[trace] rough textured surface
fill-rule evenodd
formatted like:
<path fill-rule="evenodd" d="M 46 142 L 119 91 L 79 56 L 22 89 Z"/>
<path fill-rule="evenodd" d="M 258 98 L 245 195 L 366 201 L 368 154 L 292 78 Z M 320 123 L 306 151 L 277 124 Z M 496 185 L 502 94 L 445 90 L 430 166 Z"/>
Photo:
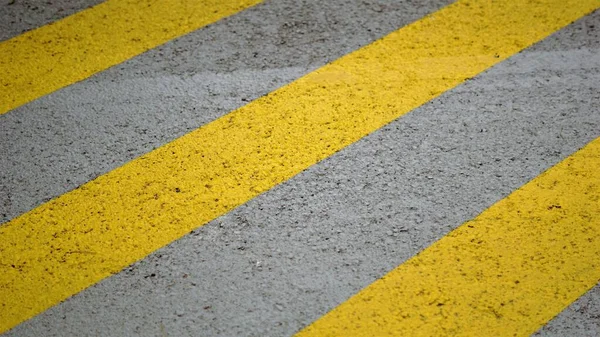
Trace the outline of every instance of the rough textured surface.
<path fill-rule="evenodd" d="M 349 336 L 491 336 L 504 337 L 527 336 L 533 333 L 597 283 L 600 276 L 600 137 L 519 188 L 506 197 L 432 244 L 301 331 L 296 337 Z"/>
<path fill-rule="evenodd" d="M 585 15 L 595 7 L 596 0 L 573 0 L 568 11 L 563 11 L 564 0 L 553 0 L 541 6 L 536 2 L 517 3 L 507 0 L 489 11 L 486 0 L 463 0 L 395 32 L 255 101 L 176 140 L 43 205 L 0 228 L 0 276 L 0 305 L 12 310 L 0 313 L 0 331 L 6 330 L 112 274 L 280 183 L 459 84 Z M 490 42 L 489 36 L 512 36 Z M 465 22 L 464 17 L 477 18 Z M 492 18 L 496 25 L 487 25 Z"/>
<path fill-rule="evenodd" d="M 305 1 L 300 5 L 295 1 L 274 1 L 263 4 L 176 40 L 83 81 L 0 116 L 0 152 L 7 155 L 0 157 L 0 221 L 4 222 L 141 155 L 269 92 L 320 66 L 376 39 L 391 31 L 447 4 L 449 0 L 418 3 L 368 2 L 347 6 L 340 1 L 329 2 Z"/>
<path fill-rule="evenodd" d="M 550 322 L 533 335 L 539 337 L 561 337 L 566 336 L 595 337 L 600 336 L 600 283 L 567 308 Z"/>
<path fill-rule="evenodd" d="M 87 10 L 81 11 L 55 22 L 0 43 L 0 94 L 3 98 L 0 102 L 0 114 L 4 114 L 22 105 L 89 77 L 162 44 L 255 5 L 262 0 L 233 0 L 171 1 L 109 0 Z"/>
<path fill-rule="evenodd" d="M 432 242 L 600 134 L 599 98 L 598 31 L 600 16 L 596 13 L 393 123 L 300 175 L 133 266 L 124 272 L 99 284 L 13 330 L 9 335 L 198 335 L 287 335 L 299 329 Z M 569 326 L 570 322 L 587 322 L 586 329 L 593 331 L 594 306 L 585 306 L 593 311 L 569 310 L 565 321 L 562 314 L 540 333 L 551 335 L 553 329 L 563 335 L 576 335 L 577 327 Z M 597 287 L 570 308 L 574 308 L 599 292 Z M 48 196 L 41 192 L 34 204 Z"/>
<path fill-rule="evenodd" d="M 101 3 L 103 0 L 2 0 L 0 3 L 0 41 L 6 40 L 27 31 L 55 21 L 94 5 Z"/>

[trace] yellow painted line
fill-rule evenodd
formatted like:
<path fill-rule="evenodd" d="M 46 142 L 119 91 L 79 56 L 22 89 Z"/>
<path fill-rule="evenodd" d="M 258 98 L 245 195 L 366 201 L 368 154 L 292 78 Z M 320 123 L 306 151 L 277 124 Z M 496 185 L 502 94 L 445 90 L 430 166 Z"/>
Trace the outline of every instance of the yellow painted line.
<path fill-rule="evenodd" d="M 291 177 L 380 127 L 588 13 L 600 5 L 597 0 L 526 0 L 514 1 L 462 0 L 389 35 L 237 110 L 29 212 L 0 227 L 0 332 L 7 329 L 120 270 L 126 266 Z"/>
<path fill-rule="evenodd" d="M 333 310 L 299 333 L 296 337 L 328 336 L 529 336 L 600 281 L 600 137 L 576 153 L 522 187 L 443 238 Z"/>
<path fill-rule="evenodd" d="M 110 0 L 65 18 L 0 43 L 0 115 L 33 100 L 84 79 L 173 39 L 179 37 L 260 2 L 261 0 Z"/>

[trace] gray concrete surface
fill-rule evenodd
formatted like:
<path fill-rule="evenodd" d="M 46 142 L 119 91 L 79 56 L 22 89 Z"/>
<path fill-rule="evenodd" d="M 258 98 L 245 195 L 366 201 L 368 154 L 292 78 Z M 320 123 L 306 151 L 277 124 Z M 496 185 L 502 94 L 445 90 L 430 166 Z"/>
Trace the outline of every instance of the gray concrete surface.
<path fill-rule="evenodd" d="M 596 337 L 600 336 L 600 284 L 599 284 L 566 309 L 548 324 L 534 334 L 534 336 L 555 337 L 575 336 L 580 337 Z"/>
<path fill-rule="evenodd" d="M 392 123 L 319 164 L 143 260 L 10 331 L 7 336 L 271 336 L 290 335 L 435 240 L 600 135 L 600 13 L 595 13 Z M 271 1 L 129 62 L 0 117 L 0 146 L 8 146 L 11 155 L 1 158 L 2 190 L 11 194 L 2 208 L 7 220 L 32 207 L 220 115 L 374 38 L 366 33 L 367 23 L 391 29 L 435 9 L 437 5 L 392 11 L 388 23 L 367 3 L 342 6 L 342 0 L 295 7 L 292 2 Z M 594 288 L 537 333 L 541 336 L 577 336 L 600 327 L 598 304 L 600 287 Z M 286 42 L 275 47 L 270 26 L 276 33 L 291 22 L 300 27 L 279 38 Z M 196 46 L 205 38 L 213 46 L 196 53 Z M 321 45 L 320 38 L 327 35 L 334 43 Z M 325 23 L 347 17 L 344 25 Z M 271 39 L 263 45 L 253 46 L 261 39 Z M 293 41 L 309 41 L 299 48 Z M 260 39 L 251 36 L 265 29 Z M 251 32 L 243 36 L 229 31 Z M 339 45 L 338 54 L 328 52 Z"/>

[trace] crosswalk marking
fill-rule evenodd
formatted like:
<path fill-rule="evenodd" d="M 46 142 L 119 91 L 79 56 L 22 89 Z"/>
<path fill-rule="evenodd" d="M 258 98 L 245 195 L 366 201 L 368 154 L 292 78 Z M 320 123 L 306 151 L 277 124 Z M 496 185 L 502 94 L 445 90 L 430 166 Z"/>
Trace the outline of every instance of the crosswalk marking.
<path fill-rule="evenodd" d="M 527 336 L 531 334 L 600 281 L 600 137 L 565 160 L 536 178 L 446 236 L 333 310 L 299 333 L 298 337 L 322 336 Z"/>
<path fill-rule="evenodd" d="M 544 37 L 595 8 L 596 2 L 507 2 L 492 6 L 486 1 L 461 1 L 384 38 L 165 146 L 48 203 L 0 227 L 0 248 L 1 256 L 0 297 L 4 308 L 1 313 L 1 329 L 7 329 L 124 267 L 290 177 L 412 109 Z"/>
<path fill-rule="evenodd" d="M 110 0 L 53 23 L 41 27 L 0 43 L 0 115 L 15 108 L 61 88 L 82 80 L 175 38 L 181 36 L 260 2 L 260 0 L 190 0 L 147 1 L 133 0 Z"/>

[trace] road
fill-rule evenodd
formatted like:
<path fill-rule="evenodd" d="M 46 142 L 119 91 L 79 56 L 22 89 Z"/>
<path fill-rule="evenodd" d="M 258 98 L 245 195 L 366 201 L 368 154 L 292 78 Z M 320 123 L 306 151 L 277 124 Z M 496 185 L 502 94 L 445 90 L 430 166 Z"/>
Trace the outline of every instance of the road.
<path fill-rule="evenodd" d="M 598 1 L 436 1 L 247 1 L 163 2 L 158 9 L 133 0 L 26 2 L 17 0 L 0 3 L 0 83 L 4 84 L 0 106 L 0 222 L 0 330 L 7 336 L 230 336 L 335 335 L 481 335 L 600 336 L 600 199 L 600 14 Z"/>

